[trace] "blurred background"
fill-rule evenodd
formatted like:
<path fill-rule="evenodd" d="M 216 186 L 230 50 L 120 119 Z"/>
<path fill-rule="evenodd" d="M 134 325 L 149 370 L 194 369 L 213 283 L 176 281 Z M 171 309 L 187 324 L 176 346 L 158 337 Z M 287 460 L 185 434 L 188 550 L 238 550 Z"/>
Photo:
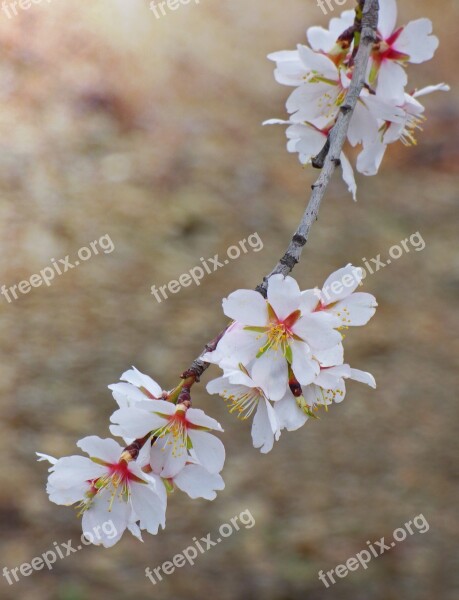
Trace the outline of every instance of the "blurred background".
<path fill-rule="evenodd" d="M 1 392 L 0 567 L 15 568 L 70 538 L 77 542 L 82 529 L 72 509 L 51 504 L 45 495 L 46 465 L 35 461 L 35 450 L 58 456 L 76 453 L 75 441 L 89 434 L 108 435 L 108 418 L 115 406 L 107 386 L 132 364 L 170 388 L 202 347 L 225 324 L 220 299 L 238 287 L 254 287 L 280 257 L 303 211 L 315 173 L 286 152 L 283 128 L 261 128 L 263 119 L 285 116 L 284 103 L 290 90 L 275 84 L 267 52 L 296 47 L 308 26 L 328 22 L 313 0 L 200 0 L 156 18 L 146 0 L 46 0 L 16 14 L 0 11 L 0 221 L 2 246 L 1 285 L 12 286 L 68 254 L 73 262 L 78 249 L 107 234 L 116 247 L 11 302 L 0 296 Z M 416 147 L 391 146 L 378 178 L 358 177 L 359 199 L 355 204 L 336 175 L 295 276 L 304 288 L 321 284 L 329 273 L 349 262 L 359 265 L 419 231 L 427 246 L 422 252 L 412 251 L 365 280 L 365 290 L 376 295 L 380 308 L 368 327 L 347 332 L 347 362 L 376 375 L 377 391 L 349 382 L 346 400 L 299 431 L 284 435 L 271 453 L 263 456 L 252 448 L 249 427 L 229 415 L 223 402 L 196 386 L 194 402 L 224 424 L 226 488 L 212 504 L 175 492 L 169 502 L 166 530 L 142 544 L 128 534 L 112 549 L 89 547 L 10 586 L 2 576 L 0 598 L 30 600 L 201 598 L 286 600 L 332 598 L 343 600 L 452 600 L 457 598 L 457 469 L 459 256 L 457 251 L 458 183 L 458 1 L 404 0 L 399 23 L 424 16 L 431 17 L 442 43 L 433 62 L 409 69 L 412 87 L 448 81 L 453 91 L 424 98 L 428 117 Z M 247 508 L 257 524 L 238 533 L 154 587 L 144 576 L 145 566 L 156 567 Z M 422 512 L 430 531 L 416 534 L 327 590 L 318 579 L 318 570 L 330 570 L 381 537 L 391 538 L 392 531 Z M 257 231 L 265 249 L 249 253 L 159 304 L 149 288 L 162 285 Z"/>

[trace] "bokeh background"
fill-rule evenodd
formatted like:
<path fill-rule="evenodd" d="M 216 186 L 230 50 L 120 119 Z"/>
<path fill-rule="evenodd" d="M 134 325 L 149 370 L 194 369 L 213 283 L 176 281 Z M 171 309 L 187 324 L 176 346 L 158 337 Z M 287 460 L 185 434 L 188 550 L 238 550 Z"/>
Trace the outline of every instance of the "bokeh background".
<path fill-rule="evenodd" d="M 295 47 L 309 25 L 327 21 L 313 0 L 203 0 L 156 19 L 144 0 L 54 0 L 37 4 L 10 19 L 0 12 L 0 220 L 2 247 L 1 284 L 14 285 L 50 264 L 108 233 L 116 251 L 98 256 L 11 303 L 0 297 L 1 474 L 0 478 L 1 566 L 15 567 L 67 540 L 78 540 L 81 526 L 71 509 L 50 504 L 45 493 L 46 464 L 35 462 L 35 450 L 59 456 L 75 453 L 75 441 L 89 433 L 105 436 L 114 404 L 107 386 L 132 364 L 172 388 L 180 372 L 224 324 L 220 299 L 238 287 L 253 287 L 279 258 L 302 213 L 315 173 L 286 153 L 283 129 L 260 127 L 264 119 L 283 116 L 288 89 L 275 84 L 267 52 Z M 416 148 L 391 147 L 378 178 L 359 178 L 359 201 L 353 203 L 338 175 L 330 188 L 295 277 L 306 287 L 318 286 L 330 272 L 350 261 L 359 265 L 419 230 L 427 246 L 422 252 L 412 251 L 366 280 L 364 289 L 376 295 L 381 306 L 368 327 L 347 332 L 347 361 L 376 375 L 377 391 L 350 382 L 346 401 L 296 433 L 284 434 L 269 456 L 252 449 L 248 426 L 228 415 L 224 403 L 197 385 L 193 401 L 223 423 L 228 457 L 224 472 L 226 488 L 215 502 L 192 501 L 178 491 L 170 498 L 166 531 L 142 544 L 127 534 L 113 550 L 89 547 L 11 586 L 2 578 L 0 596 L 6 600 L 57 600 L 201 598 L 286 600 L 339 598 L 343 600 L 452 600 L 457 598 L 457 469 L 459 256 L 458 251 L 458 74 L 457 0 L 404 0 L 399 22 L 429 15 L 442 42 L 434 61 L 410 69 L 412 87 L 448 80 L 453 91 L 425 98 L 428 118 Z M 254 515 L 256 526 L 238 533 L 154 587 L 144 576 L 145 566 L 157 566 L 246 508 Z M 326 590 L 317 578 L 317 571 L 330 569 L 419 514 L 429 520 L 429 532 L 417 534 Z M 149 286 L 162 285 L 257 230 L 266 247 L 248 254 L 158 305 Z"/>

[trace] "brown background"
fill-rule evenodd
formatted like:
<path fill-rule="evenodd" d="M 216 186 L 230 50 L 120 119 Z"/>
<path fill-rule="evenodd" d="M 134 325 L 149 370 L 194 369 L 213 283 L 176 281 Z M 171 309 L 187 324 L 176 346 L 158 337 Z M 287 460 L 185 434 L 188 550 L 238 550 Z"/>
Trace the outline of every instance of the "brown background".
<path fill-rule="evenodd" d="M 261 128 L 263 119 L 283 116 L 288 89 L 275 84 L 267 52 L 292 48 L 304 39 L 305 27 L 326 20 L 313 0 L 203 0 L 156 19 L 144 0 L 55 0 L 33 6 L 10 20 L 0 12 L 0 169 L 2 264 L 0 284 L 13 285 L 50 264 L 108 233 L 117 250 L 99 256 L 9 304 L 0 296 L 1 389 L 1 566 L 14 567 L 69 539 L 78 540 L 81 526 L 70 508 L 52 506 L 45 493 L 46 467 L 33 459 L 36 450 L 60 456 L 75 453 L 75 441 L 88 434 L 107 435 L 108 418 L 115 406 L 107 387 L 132 363 L 172 388 L 180 372 L 224 323 L 220 299 L 238 287 L 253 287 L 277 260 L 302 213 L 315 172 L 301 169 L 295 157 L 287 154 L 282 128 Z M 422 600 L 458 598 L 454 582 L 457 533 L 457 377 L 459 270 L 457 247 L 458 71 L 457 0 L 405 0 L 400 21 L 431 16 L 442 43 L 434 61 L 409 70 L 413 87 L 447 80 L 454 91 L 425 98 L 428 117 L 417 148 L 391 147 L 378 178 L 359 177 L 359 202 L 353 203 L 338 176 L 331 187 L 296 275 L 302 286 L 312 287 L 349 260 L 358 265 L 420 230 L 426 250 L 407 254 L 366 280 L 365 290 L 375 294 L 381 307 L 368 327 L 348 332 L 346 358 L 352 365 L 375 373 L 378 390 L 350 383 L 346 401 L 296 433 L 285 434 L 267 457 L 252 449 L 248 427 L 229 416 L 223 403 L 197 387 L 194 401 L 224 424 L 228 457 L 224 472 L 226 488 L 215 502 L 192 501 L 178 491 L 170 498 L 166 531 L 142 544 L 127 534 L 114 549 L 87 548 L 11 586 L 0 580 L 1 598 L 28 600 L 178 598 L 267 599 Z M 154 588 L 144 576 L 144 568 L 158 565 L 248 507 L 257 525 L 237 534 Z M 420 513 L 428 519 L 430 531 L 412 537 L 327 590 L 317 579 L 317 571 L 330 569 Z M 260 253 L 251 252 L 159 305 L 150 294 L 151 284 L 162 285 L 256 231 L 266 246 Z"/>

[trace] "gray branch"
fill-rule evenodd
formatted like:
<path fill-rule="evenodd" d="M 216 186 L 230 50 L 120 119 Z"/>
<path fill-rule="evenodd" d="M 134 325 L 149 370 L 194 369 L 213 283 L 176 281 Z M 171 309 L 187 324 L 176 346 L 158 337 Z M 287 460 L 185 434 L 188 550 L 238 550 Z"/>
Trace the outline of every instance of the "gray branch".
<path fill-rule="evenodd" d="M 332 129 L 323 150 L 319 153 L 314 162 L 323 167 L 316 182 L 312 186 L 312 193 L 308 204 L 298 227 L 294 234 L 286 252 L 271 272 L 263 278 L 263 283 L 257 286 L 256 290 L 266 297 L 268 281 L 272 275 L 277 274 L 288 275 L 299 261 L 304 247 L 307 242 L 312 224 L 317 220 L 320 205 L 336 168 L 340 163 L 340 157 L 352 116 L 365 81 L 366 70 L 373 45 L 376 40 L 376 32 L 378 20 L 379 4 L 378 0 L 358 0 L 359 7 L 363 6 L 362 19 L 356 19 L 356 26 L 360 34 L 360 42 L 355 58 L 353 77 L 344 103 L 340 108 L 336 123 Z M 184 386 L 183 393 L 179 397 L 179 401 L 188 401 L 191 387 L 210 365 L 199 357 L 193 361 L 189 369 L 182 374 L 182 378 L 189 381 L 189 385 Z M 207 344 L 204 352 L 214 350 L 224 333 L 224 331 Z"/>
<path fill-rule="evenodd" d="M 344 143 L 346 139 L 349 125 L 362 89 L 364 85 L 367 67 L 371 51 L 376 39 L 376 31 L 378 20 L 379 4 L 378 0 L 365 0 L 361 24 L 361 35 L 359 47 L 356 55 L 353 76 L 345 101 L 341 107 L 336 123 L 330 133 L 324 148 L 314 160 L 316 164 L 323 165 L 320 175 L 312 187 L 312 193 L 308 204 L 298 227 L 293 236 L 286 252 L 269 274 L 263 278 L 263 282 L 255 289 L 266 297 L 268 281 L 272 275 L 277 274 L 288 275 L 299 261 L 304 247 L 307 243 L 312 225 L 317 219 L 321 203 L 336 168 L 341 164 L 340 157 Z"/>

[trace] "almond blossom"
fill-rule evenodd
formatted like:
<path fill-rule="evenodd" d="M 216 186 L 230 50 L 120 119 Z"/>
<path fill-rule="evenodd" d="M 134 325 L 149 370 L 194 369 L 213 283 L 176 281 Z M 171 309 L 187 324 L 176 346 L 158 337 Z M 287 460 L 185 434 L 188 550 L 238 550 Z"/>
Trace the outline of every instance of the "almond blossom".
<path fill-rule="evenodd" d="M 287 146 L 288 151 L 292 153 L 298 153 L 300 162 L 304 165 L 311 163 L 313 158 L 320 152 L 327 140 L 328 135 L 334 123 L 322 126 L 306 122 L 304 124 L 276 119 L 271 119 L 264 122 L 263 125 L 280 124 L 289 126 L 286 131 L 287 138 L 289 139 Z M 343 151 L 340 158 L 343 179 L 347 185 L 349 190 L 352 194 L 355 201 L 357 189 L 352 166 Z"/>
<path fill-rule="evenodd" d="M 432 22 L 428 19 L 419 19 L 396 29 L 397 7 L 395 0 L 384 0 L 380 5 L 377 38 L 372 50 L 365 81 L 347 131 L 347 138 L 352 147 L 362 143 L 363 149 L 357 158 L 356 170 L 369 177 L 378 171 L 388 144 L 399 140 L 407 146 L 415 143 L 414 130 L 420 127 L 424 107 L 415 101 L 417 94 L 405 92 L 408 80 L 405 68 L 407 64 L 419 64 L 432 58 L 438 46 L 438 40 L 432 33 Z M 354 68 L 352 29 L 356 13 L 352 11 L 344 11 L 341 16 L 330 21 L 329 28 L 313 27 L 308 29 L 307 36 L 310 47 L 299 44 L 296 50 L 271 53 L 267 57 L 276 63 L 274 74 L 276 80 L 283 85 L 295 87 L 286 102 L 289 120 L 269 119 L 264 124 L 284 124 L 289 126 L 286 131 L 288 152 L 298 152 L 301 164 L 309 164 L 325 145 L 347 95 Z M 356 198 L 356 184 L 351 164 L 343 151 L 340 157 L 343 178 L 354 198 Z M 423 93 L 450 88 L 444 84 L 428 86 Z"/>
<path fill-rule="evenodd" d="M 352 368 L 346 364 L 342 364 L 321 369 L 319 374 L 311 385 L 302 387 L 300 396 L 296 397 L 291 393 L 274 405 L 274 410 L 280 427 L 289 431 L 297 430 L 311 417 L 315 416 L 313 411 L 317 411 L 319 407 L 327 408 L 329 404 L 342 402 L 346 394 L 345 379 L 352 379 L 366 384 L 375 389 L 376 384 L 373 376 L 369 373 Z"/>
<path fill-rule="evenodd" d="M 377 93 L 382 97 L 387 97 L 401 101 L 404 95 L 404 90 L 408 80 L 404 67 L 406 63 L 418 64 L 432 59 L 439 44 L 438 38 L 432 34 L 432 23 L 429 19 L 423 18 L 410 22 L 405 27 L 396 28 L 397 14 L 397 5 L 396 0 L 384 0 L 380 5 L 377 34 L 378 40 L 373 50 L 369 67 L 369 82 L 372 86 L 377 79 Z"/>
<path fill-rule="evenodd" d="M 330 275 L 325 282 L 322 289 L 308 290 L 302 293 L 304 302 L 315 311 L 324 312 L 331 314 L 341 321 L 341 327 L 358 326 L 366 325 L 375 313 L 377 305 L 375 297 L 367 292 L 354 292 L 363 280 L 363 269 L 355 267 L 350 263 L 345 267 L 339 269 Z"/>
<path fill-rule="evenodd" d="M 326 119 L 330 121 L 336 118 L 340 107 L 346 96 L 346 92 L 350 84 L 350 79 L 347 74 L 347 70 L 335 64 L 333 60 L 323 54 L 315 52 L 307 46 L 298 45 L 298 51 L 301 63 L 305 69 L 304 82 L 291 93 L 286 103 L 287 112 L 291 115 L 290 120 L 296 123 L 301 123 L 305 121 L 313 123 L 317 120 Z"/>
<path fill-rule="evenodd" d="M 416 130 L 422 130 L 422 125 L 425 120 L 424 114 L 425 108 L 416 98 L 438 91 L 449 91 L 450 87 L 443 83 L 423 88 L 411 94 L 404 94 L 403 99 L 398 105 L 392 102 L 375 97 L 368 97 L 367 102 L 369 110 L 378 121 L 378 130 L 371 135 L 366 135 L 363 141 L 363 149 L 357 158 L 357 170 L 366 175 L 375 175 L 378 171 L 388 145 L 400 140 L 405 146 L 417 145 Z M 393 108 L 397 110 L 392 118 L 388 115 Z"/>
<path fill-rule="evenodd" d="M 346 46 L 342 44 L 338 44 L 338 48 L 336 48 L 338 38 L 349 28 L 354 24 L 355 14 L 355 10 L 346 10 L 341 13 L 340 17 L 335 17 L 330 20 L 328 29 L 318 26 L 309 27 L 307 31 L 307 37 L 309 44 L 314 51 L 318 51 L 331 56 L 342 53 Z M 346 49 L 351 50 L 351 48 Z"/>
<path fill-rule="evenodd" d="M 115 435 L 131 438 L 143 438 L 148 435 L 152 438 L 163 440 L 164 444 L 162 448 L 165 457 L 160 475 L 164 478 L 174 477 L 185 467 L 188 457 L 188 449 L 192 448 L 200 464 L 211 474 L 218 473 L 222 470 L 225 458 L 225 451 L 222 442 L 209 432 L 213 430 L 223 432 L 222 427 L 216 420 L 208 416 L 200 409 L 188 408 L 184 403 L 176 404 L 162 400 L 150 400 L 136 403 L 134 407 L 117 409 L 111 417 L 111 433 Z"/>
<path fill-rule="evenodd" d="M 296 50 L 274 52 L 268 55 L 268 59 L 276 63 L 276 67 L 274 74 L 276 81 L 282 85 L 291 86 L 299 86 L 313 77 L 314 65 L 309 62 L 306 56 L 311 49 L 315 52 L 334 58 L 336 60 L 337 55 L 348 54 L 349 48 L 337 43 L 339 36 L 354 23 L 355 13 L 354 9 L 343 12 L 339 18 L 332 18 L 330 22 L 328 30 L 322 27 L 314 26 L 307 29 L 307 37 L 310 48 L 304 45 L 298 45 Z"/>
<path fill-rule="evenodd" d="M 260 448 L 261 453 L 267 453 L 272 449 L 274 441 L 279 439 L 280 429 L 272 406 L 268 398 L 267 392 L 263 388 L 263 382 L 253 380 L 256 375 L 250 376 L 248 370 L 240 364 L 238 369 L 227 369 L 225 375 L 209 382 L 206 389 L 211 394 L 218 394 L 229 402 L 230 412 L 236 412 L 238 417 L 242 419 L 249 419 L 253 414 L 253 419 L 251 432 L 254 448 Z"/>
<path fill-rule="evenodd" d="M 168 455 L 166 451 L 167 440 L 164 438 L 158 438 L 148 450 L 148 465 L 143 468 L 161 476 L 166 488 L 170 491 L 177 488 L 184 492 L 192 499 L 201 498 L 213 501 L 216 497 L 216 491 L 224 489 L 225 485 L 220 473 L 211 473 L 200 464 L 192 448 L 187 455 L 185 465 L 178 473 L 171 477 L 164 477 L 167 472 L 167 465 Z"/>
<path fill-rule="evenodd" d="M 108 386 L 111 391 L 113 396 L 120 408 L 127 408 L 134 405 L 139 401 L 143 401 L 147 399 L 161 399 L 165 397 L 166 393 L 162 389 L 157 382 L 147 375 L 143 374 L 134 367 L 123 373 L 120 378 L 121 383 L 112 384 Z"/>
<path fill-rule="evenodd" d="M 88 454 L 90 458 L 76 455 L 57 459 L 43 455 L 38 456 L 52 462 L 48 479 L 47 490 L 50 500 L 56 504 L 69 505 L 79 502 L 77 507 L 82 518 L 83 531 L 94 531 L 97 526 L 101 536 L 93 542 L 108 547 L 117 543 L 127 528 L 137 537 L 141 539 L 140 530 L 146 529 L 150 534 L 156 534 L 160 526 L 164 529 L 167 500 L 166 490 L 160 478 L 153 473 L 145 474 L 138 463 L 124 457 L 122 447 L 112 439 L 102 439 L 96 436 L 90 436 L 78 441 L 77 446 Z M 110 537 L 104 534 L 102 525 L 110 519 L 113 523 L 117 535 Z"/>
<path fill-rule="evenodd" d="M 318 367 L 312 356 L 312 349 L 320 350 L 335 347 L 341 340 L 341 334 L 333 328 L 340 326 L 340 320 L 325 312 L 313 312 L 310 306 L 304 302 L 298 283 L 291 276 L 273 275 L 268 281 L 267 300 L 257 291 L 243 289 L 235 291 L 227 298 L 223 300 L 223 311 L 227 316 L 235 321 L 235 326 L 231 327 L 219 342 L 216 353 L 205 354 L 202 358 L 208 362 L 220 363 L 224 360 L 235 367 L 240 364 L 247 365 L 254 360 L 250 375 L 262 388 L 270 400 L 280 400 L 287 391 L 289 364 L 298 381 L 306 385 L 314 379 L 318 372 Z"/>

